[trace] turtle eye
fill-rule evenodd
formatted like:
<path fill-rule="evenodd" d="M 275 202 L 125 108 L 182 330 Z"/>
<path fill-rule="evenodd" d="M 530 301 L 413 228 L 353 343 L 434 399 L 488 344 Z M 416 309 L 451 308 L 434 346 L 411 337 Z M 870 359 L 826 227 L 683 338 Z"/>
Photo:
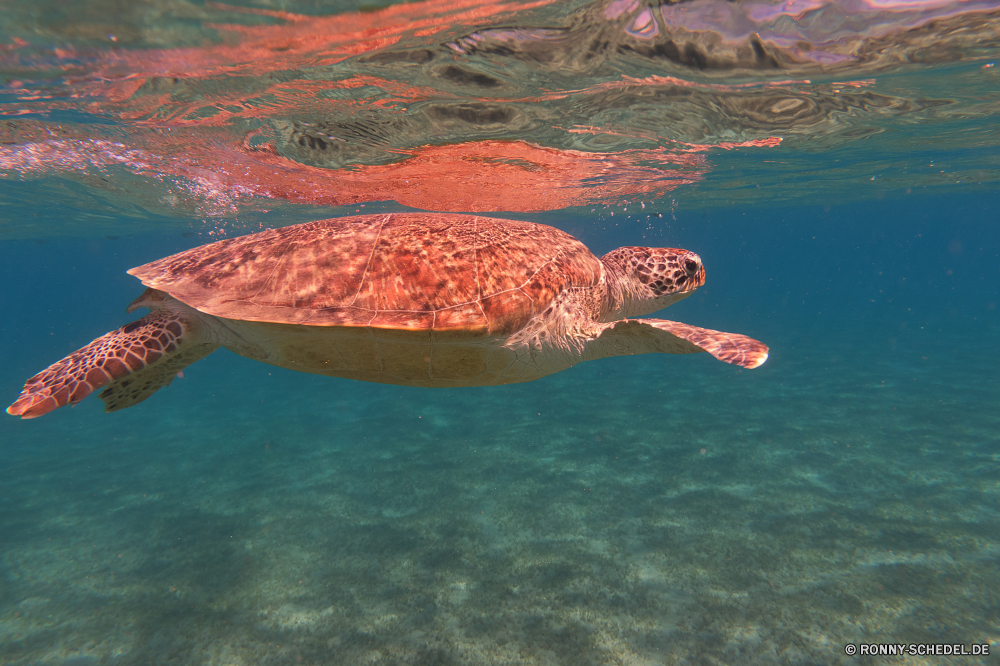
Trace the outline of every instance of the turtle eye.
<path fill-rule="evenodd" d="M 684 264 L 686 272 L 690 275 L 692 275 L 696 273 L 699 267 L 699 263 L 691 259 L 687 259 Z"/>

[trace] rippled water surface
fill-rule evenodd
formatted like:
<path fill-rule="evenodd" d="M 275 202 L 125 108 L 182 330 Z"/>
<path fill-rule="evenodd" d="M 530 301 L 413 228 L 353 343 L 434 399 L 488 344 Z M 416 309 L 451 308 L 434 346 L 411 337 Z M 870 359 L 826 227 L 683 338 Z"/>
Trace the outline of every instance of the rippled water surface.
<path fill-rule="evenodd" d="M 129 268 L 216 240 L 323 218 L 400 211 L 468 212 L 553 225 L 583 241 L 598 256 L 620 246 L 683 247 L 701 255 L 708 280 L 698 293 L 656 316 L 753 337 L 771 347 L 766 365 L 744 370 L 702 354 L 625 356 L 589 362 L 534 382 L 478 388 L 423 389 L 301 374 L 220 351 L 184 369 L 171 385 L 135 407 L 105 415 L 96 397 L 33 420 L 0 419 L 0 664 L 157 664 L 709 664 L 952 663 L 956 658 L 924 655 L 923 644 L 963 644 L 962 663 L 993 663 L 1000 648 L 1000 393 L 996 349 L 1000 341 L 1000 124 L 1000 3 L 984 0 L 722 2 L 428 0 L 387 6 L 348 2 L 14 2 L 0 11 L 0 387 L 11 404 L 29 376 L 132 318 L 123 310 L 142 290 Z M 880 644 L 913 646 L 904 658 L 849 656 Z"/>

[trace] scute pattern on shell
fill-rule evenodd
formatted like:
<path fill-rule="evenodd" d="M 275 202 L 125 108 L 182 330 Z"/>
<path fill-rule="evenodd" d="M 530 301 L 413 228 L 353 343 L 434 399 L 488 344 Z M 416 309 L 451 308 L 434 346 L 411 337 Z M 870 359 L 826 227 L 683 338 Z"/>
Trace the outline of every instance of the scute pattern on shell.
<path fill-rule="evenodd" d="M 547 307 L 566 288 L 597 286 L 602 274 L 601 263 L 582 243 L 558 229 L 539 224 L 459 214 L 404 213 L 336 218 L 282 228 L 202 246 L 129 270 L 147 286 L 164 291 L 203 312 L 228 319 L 323 326 L 366 326 L 408 330 L 463 331 L 471 334 L 510 335 Z"/>

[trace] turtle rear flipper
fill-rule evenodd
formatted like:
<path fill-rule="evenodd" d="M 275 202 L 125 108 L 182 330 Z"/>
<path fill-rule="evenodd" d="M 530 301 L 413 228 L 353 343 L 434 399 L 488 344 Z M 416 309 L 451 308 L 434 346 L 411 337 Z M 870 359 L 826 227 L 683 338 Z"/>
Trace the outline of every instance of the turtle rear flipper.
<path fill-rule="evenodd" d="M 672 321 L 655 319 L 625 319 L 606 325 L 598 336 L 587 343 L 584 355 L 586 360 L 617 356 L 653 353 L 685 354 L 705 351 L 721 361 L 750 369 L 758 367 L 768 359 L 768 347 L 761 342 L 740 334 L 721 332 Z"/>
<path fill-rule="evenodd" d="M 110 384 L 98 395 L 105 404 L 105 412 L 111 412 L 133 406 L 145 400 L 158 390 L 169 385 L 179 372 L 192 363 L 206 356 L 217 349 L 220 346 L 211 342 L 192 346 L 157 362 L 142 368 Z"/>
<path fill-rule="evenodd" d="M 167 385 L 180 369 L 214 351 L 220 345 L 207 339 L 199 321 L 180 312 L 165 310 L 155 310 L 144 317 L 96 339 L 88 345 L 50 366 L 27 381 L 19 397 L 7 410 L 9 414 L 33 419 L 68 404 L 75 404 L 97 389 L 108 386 L 101 396 L 106 402 L 106 412 L 137 404 L 163 386 Z"/>

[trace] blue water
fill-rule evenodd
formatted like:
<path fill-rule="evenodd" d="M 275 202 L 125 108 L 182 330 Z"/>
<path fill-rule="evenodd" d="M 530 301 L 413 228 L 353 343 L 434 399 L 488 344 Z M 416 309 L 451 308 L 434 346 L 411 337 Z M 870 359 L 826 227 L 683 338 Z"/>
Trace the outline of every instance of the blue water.
<path fill-rule="evenodd" d="M 752 371 L 721 363 L 706 354 L 618 357 L 589 362 L 531 383 L 482 388 L 420 389 L 307 375 L 217 350 L 138 406 L 107 414 L 96 396 L 33 420 L 0 417 L 0 664 L 6 666 L 513 665 L 991 664 L 1000 652 L 1000 188 L 997 90 L 1000 5 L 991 0 L 962 3 L 854 2 L 777 3 L 509 2 L 421 0 L 374 9 L 289 1 L 276 5 L 82 3 L 71 12 L 46 0 L 11 0 L 0 19 L 0 398 L 14 402 L 27 377 L 135 317 L 124 310 L 143 288 L 126 270 L 218 239 L 309 220 L 391 210 L 468 211 L 553 225 L 575 235 L 599 256 L 622 245 L 682 247 L 699 253 L 706 268 L 706 286 L 656 316 L 753 337 L 771 347 L 768 362 Z M 968 657 L 927 655 L 929 645 L 962 645 Z M 901 644 L 905 657 L 868 655 Z"/>
<path fill-rule="evenodd" d="M 708 211 L 670 216 L 643 241 L 693 247 L 707 264 L 707 285 L 668 315 L 689 323 L 750 334 L 770 344 L 771 359 L 757 371 L 740 370 L 703 356 L 613 358 L 586 364 L 534 383 L 482 389 L 424 390 L 309 376 L 255 363 L 223 350 L 187 369 L 184 377 L 135 408 L 104 416 L 96 399 L 31 422 L 4 418 L 2 627 L 4 663 L 519 663 L 709 663 L 834 663 L 848 642 L 996 642 L 1000 514 L 996 361 L 1000 240 L 991 222 L 996 196 L 915 199 L 854 206 Z M 122 308 L 140 289 L 124 269 L 198 242 L 178 236 L 8 242 L 3 245 L 2 385 L 12 400 L 25 376 L 127 319 Z M 591 218 L 564 220 L 597 252 L 634 239 Z"/>

